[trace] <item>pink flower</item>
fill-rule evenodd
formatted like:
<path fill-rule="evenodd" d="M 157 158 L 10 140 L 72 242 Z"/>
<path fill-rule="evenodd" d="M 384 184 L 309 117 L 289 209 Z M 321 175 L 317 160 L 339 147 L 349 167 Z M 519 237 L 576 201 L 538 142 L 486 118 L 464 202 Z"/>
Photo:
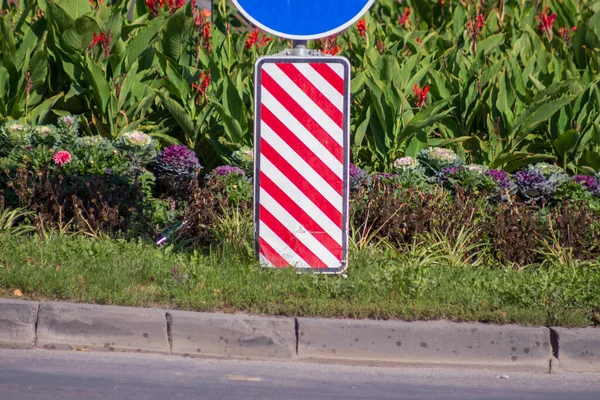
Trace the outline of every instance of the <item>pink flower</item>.
<path fill-rule="evenodd" d="M 62 150 L 57 152 L 53 155 L 53 160 L 56 165 L 61 166 L 70 162 L 72 158 L 70 153 L 67 151 Z"/>

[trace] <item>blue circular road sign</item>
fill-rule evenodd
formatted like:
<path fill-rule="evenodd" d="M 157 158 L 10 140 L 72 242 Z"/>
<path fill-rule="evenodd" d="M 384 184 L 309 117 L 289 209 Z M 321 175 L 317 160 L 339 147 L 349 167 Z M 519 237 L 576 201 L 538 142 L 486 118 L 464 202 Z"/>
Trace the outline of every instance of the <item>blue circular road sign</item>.
<path fill-rule="evenodd" d="M 322 38 L 340 32 L 354 23 L 368 10 L 375 0 L 232 0 L 241 13 L 255 25 L 265 31 L 280 37 L 297 40 L 304 40 Z"/>

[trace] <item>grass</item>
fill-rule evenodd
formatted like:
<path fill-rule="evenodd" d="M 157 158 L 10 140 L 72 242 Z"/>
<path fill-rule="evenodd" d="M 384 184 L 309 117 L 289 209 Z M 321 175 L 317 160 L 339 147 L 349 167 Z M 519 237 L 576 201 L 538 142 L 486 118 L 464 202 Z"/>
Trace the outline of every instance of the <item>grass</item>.
<path fill-rule="evenodd" d="M 400 253 L 390 250 L 377 250 L 368 246 L 353 250 L 347 277 L 297 274 L 292 270 L 274 270 L 262 268 L 242 251 L 225 251 L 206 255 L 167 248 L 163 249 L 141 242 L 48 234 L 15 236 L 0 233 L 0 296 L 10 297 L 17 288 L 23 293 L 23 298 L 37 300 L 51 300 L 150 307 L 164 307 L 202 311 L 246 312 L 263 315 L 274 315 L 419 320 L 439 319 L 461 321 L 479 321 L 507 324 L 571 326 L 583 326 L 600 323 L 600 265 L 549 264 L 519 269 L 504 267 L 494 268 L 447 262 L 445 258 L 430 254 L 417 246 Z"/>

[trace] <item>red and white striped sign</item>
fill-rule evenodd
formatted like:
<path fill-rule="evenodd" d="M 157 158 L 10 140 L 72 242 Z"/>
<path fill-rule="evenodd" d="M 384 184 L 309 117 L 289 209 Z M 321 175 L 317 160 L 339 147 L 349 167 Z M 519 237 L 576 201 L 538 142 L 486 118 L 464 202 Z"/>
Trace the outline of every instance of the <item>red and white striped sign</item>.
<path fill-rule="evenodd" d="M 255 120 L 255 214 L 257 250 L 262 264 L 275 267 L 293 266 L 300 269 L 311 269 L 318 272 L 335 273 L 342 272 L 347 265 L 348 205 L 349 122 L 350 70 L 349 62 L 343 57 L 274 57 L 259 58 L 256 65 Z"/>

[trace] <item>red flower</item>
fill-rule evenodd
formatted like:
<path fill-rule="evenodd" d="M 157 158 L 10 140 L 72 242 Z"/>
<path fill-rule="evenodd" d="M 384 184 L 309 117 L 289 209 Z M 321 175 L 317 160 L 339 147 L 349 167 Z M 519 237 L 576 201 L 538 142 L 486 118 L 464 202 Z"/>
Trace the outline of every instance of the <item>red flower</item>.
<path fill-rule="evenodd" d="M 93 40 L 91 44 L 90 45 L 90 49 L 94 48 L 95 47 L 99 44 L 103 45 L 101 46 L 106 46 L 106 38 L 104 32 L 101 32 L 98 36 L 95 31 L 93 34 Z"/>
<path fill-rule="evenodd" d="M 323 54 L 335 55 L 338 54 L 341 50 L 339 46 L 337 44 L 337 39 L 338 35 L 333 35 L 328 37 L 321 39 L 320 38 L 321 50 Z"/>
<path fill-rule="evenodd" d="M 417 99 L 416 100 L 415 105 L 420 108 L 424 106 L 425 105 L 428 94 L 430 87 L 429 85 L 424 88 L 420 88 L 418 84 L 415 84 L 413 90 Z"/>
<path fill-rule="evenodd" d="M 406 26 L 404 25 L 410 24 L 410 19 L 409 21 L 410 13 L 411 13 L 409 8 L 407 7 L 404 8 L 404 13 L 401 18 L 400 23 L 401 26 Z"/>
<path fill-rule="evenodd" d="M 246 49 L 250 50 L 254 45 L 257 48 L 259 48 L 266 45 L 266 44 L 272 40 L 272 39 L 265 36 L 260 33 L 259 32 L 258 28 L 255 28 L 255 30 L 249 34 L 249 36 L 247 40 L 246 41 Z"/>
<path fill-rule="evenodd" d="M 145 4 L 147 8 L 152 16 L 156 16 L 158 15 L 159 5 L 156 0 L 145 0 Z M 160 6 L 162 7 L 162 2 L 161 0 Z"/>
<path fill-rule="evenodd" d="M 211 26 L 210 17 L 212 13 L 206 9 L 203 9 L 201 13 L 199 9 L 194 11 L 195 15 L 195 24 L 200 34 L 200 39 L 202 43 L 205 50 L 210 51 L 211 47 Z"/>
<path fill-rule="evenodd" d="M 57 152 L 53 155 L 53 160 L 56 165 L 61 166 L 70 162 L 72 158 L 70 153 L 67 151 L 62 150 Z"/>
<path fill-rule="evenodd" d="M 484 18 L 482 14 L 479 14 L 476 20 L 468 22 L 467 25 L 467 30 L 468 30 L 471 37 L 473 37 L 477 38 L 481 32 L 485 22 L 484 23 Z"/>
<path fill-rule="evenodd" d="M 573 26 L 569 31 L 566 27 L 559 29 L 559 34 L 567 46 L 570 47 L 571 45 L 571 35 L 577 28 L 577 26 Z"/>
<path fill-rule="evenodd" d="M 211 77 L 210 73 L 206 74 L 205 72 L 202 72 L 200 78 L 199 76 L 198 84 L 192 84 L 192 88 L 197 92 L 196 103 L 197 104 L 199 104 L 201 100 L 206 94 L 206 92 L 209 86 L 211 81 Z"/>
<path fill-rule="evenodd" d="M 357 22 L 357 29 L 361 37 L 366 37 L 367 26 L 366 23 L 365 19 L 362 19 Z"/>
<path fill-rule="evenodd" d="M 552 14 L 548 15 L 547 10 L 543 11 L 537 18 L 540 23 L 537 28 L 548 36 L 549 41 L 552 41 L 553 33 L 553 25 L 556 18 L 556 14 Z"/>
<path fill-rule="evenodd" d="M 475 54 L 476 50 L 476 43 L 485 23 L 483 15 L 479 14 L 476 19 L 468 22 L 467 25 L 467 29 L 472 45 L 472 49 Z"/>

